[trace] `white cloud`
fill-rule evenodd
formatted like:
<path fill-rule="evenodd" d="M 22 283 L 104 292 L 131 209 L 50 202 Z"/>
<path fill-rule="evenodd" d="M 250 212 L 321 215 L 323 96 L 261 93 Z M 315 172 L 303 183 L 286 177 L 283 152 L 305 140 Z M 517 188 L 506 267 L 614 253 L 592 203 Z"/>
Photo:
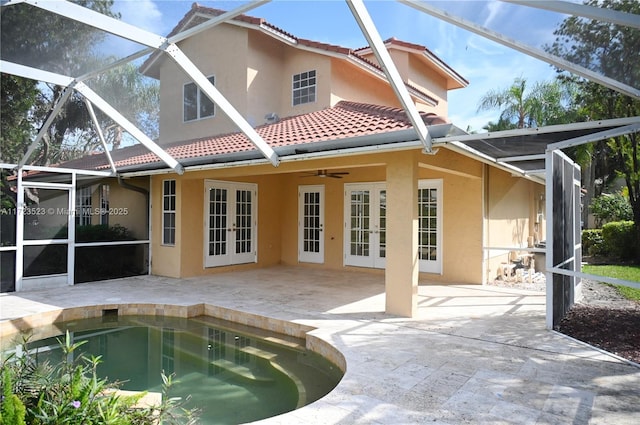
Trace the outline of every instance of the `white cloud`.
<path fill-rule="evenodd" d="M 117 0 L 114 4 L 114 11 L 121 13 L 121 21 L 133 24 L 148 31 L 156 33 L 161 35 L 162 25 L 162 14 L 153 0 Z"/>
<path fill-rule="evenodd" d="M 483 22 L 482 26 L 489 28 L 502 12 L 504 5 L 504 3 L 493 1 L 495 2 L 490 2 L 486 5 L 486 9 L 488 9 L 488 15 Z"/>

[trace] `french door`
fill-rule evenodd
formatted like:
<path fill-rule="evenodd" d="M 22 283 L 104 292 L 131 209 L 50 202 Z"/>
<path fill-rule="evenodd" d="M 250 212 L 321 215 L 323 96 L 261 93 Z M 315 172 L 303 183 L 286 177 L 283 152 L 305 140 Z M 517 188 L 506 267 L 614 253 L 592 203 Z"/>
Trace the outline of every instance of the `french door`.
<path fill-rule="evenodd" d="M 314 186 L 299 186 L 298 196 L 299 200 L 298 204 L 298 261 L 302 262 L 319 263 L 324 263 L 324 185 L 316 185 Z"/>
<path fill-rule="evenodd" d="M 204 230 L 205 236 L 204 241 L 205 267 L 210 267 L 257 262 L 257 185 L 244 183 L 205 180 Z"/>
<path fill-rule="evenodd" d="M 346 265 L 375 268 L 384 268 L 386 253 L 386 185 L 382 183 L 361 183 L 356 184 L 345 184 L 345 213 L 344 264 Z"/>

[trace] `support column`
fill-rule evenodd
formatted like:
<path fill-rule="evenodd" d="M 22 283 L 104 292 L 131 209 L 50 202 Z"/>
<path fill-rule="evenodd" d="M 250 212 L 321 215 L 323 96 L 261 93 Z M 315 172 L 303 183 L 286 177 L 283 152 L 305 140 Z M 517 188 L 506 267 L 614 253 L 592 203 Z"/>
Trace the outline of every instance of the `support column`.
<path fill-rule="evenodd" d="M 418 273 L 419 273 L 418 246 L 418 163 L 410 152 L 404 152 L 392 156 L 387 164 L 386 175 L 387 188 L 386 217 L 386 269 L 385 273 L 386 313 L 406 317 L 415 317 L 417 313 Z"/>

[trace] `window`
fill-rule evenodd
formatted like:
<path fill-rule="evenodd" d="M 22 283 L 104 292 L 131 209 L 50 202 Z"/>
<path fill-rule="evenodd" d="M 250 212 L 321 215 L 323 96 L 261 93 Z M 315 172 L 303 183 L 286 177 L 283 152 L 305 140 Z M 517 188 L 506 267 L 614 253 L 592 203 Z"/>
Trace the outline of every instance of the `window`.
<path fill-rule="evenodd" d="M 109 224 L 109 185 L 101 185 L 100 190 L 100 224 L 107 225 Z"/>
<path fill-rule="evenodd" d="M 215 105 L 200 89 L 195 83 L 189 83 L 184 85 L 183 92 L 183 118 L 185 122 L 211 117 L 215 115 Z M 214 85 L 215 78 L 212 76 L 207 79 Z"/>
<path fill-rule="evenodd" d="M 297 105 L 315 102 L 316 98 L 316 71 L 313 70 L 297 74 L 293 76 L 293 92 L 292 90 L 293 106 Z"/>
<path fill-rule="evenodd" d="M 421 180 L 419 183 L 418 198 L 419 218 L 419 244 L 418 248 L 419 252 L 420 268 L 420 272 L 438 273 L 442 272 L 442 179 L 434 179 L 432 180 Z"/>
<path fill-rule="evenodd" d="M 81 226 L 90 225 L 91 223 L 91 211 L 92 199 L 91 187 L 84 187 L 76 190 L 76 208 L 77 212 L 76 217 L 76 224 Z"/>
<path fill-rule="evenodd" d="M 163 180 L 163 203 L 162 220 L 163 236 L 162 243 L 165 245 L 175 245 L 175 233 L 176 227 L 175 223 L 176 219 L 176 180 Z"/>

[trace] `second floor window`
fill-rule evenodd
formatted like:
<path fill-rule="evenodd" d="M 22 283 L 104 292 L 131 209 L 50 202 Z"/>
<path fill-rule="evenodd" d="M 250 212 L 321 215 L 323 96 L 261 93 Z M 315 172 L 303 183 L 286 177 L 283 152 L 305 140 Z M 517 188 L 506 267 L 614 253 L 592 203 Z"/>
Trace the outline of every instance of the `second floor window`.
<path fill-rule="evenodd" d="M 215 115 L 215 105 L 200 89 L 195 83 L 189 83 L 184 85 L 183 92 L 183 118 L 185 122 L 211 117 Z M 207 78 L 213 84 L 215 84 L 215 80 L 213 76 Z"/>
<path fill-rule="evenodd" d="M 292 98 L 294 106 L 302 104 L 315 102 L 316 98 L 316 70 L 312 70 L 298 74 L 293 75 Z"/>

